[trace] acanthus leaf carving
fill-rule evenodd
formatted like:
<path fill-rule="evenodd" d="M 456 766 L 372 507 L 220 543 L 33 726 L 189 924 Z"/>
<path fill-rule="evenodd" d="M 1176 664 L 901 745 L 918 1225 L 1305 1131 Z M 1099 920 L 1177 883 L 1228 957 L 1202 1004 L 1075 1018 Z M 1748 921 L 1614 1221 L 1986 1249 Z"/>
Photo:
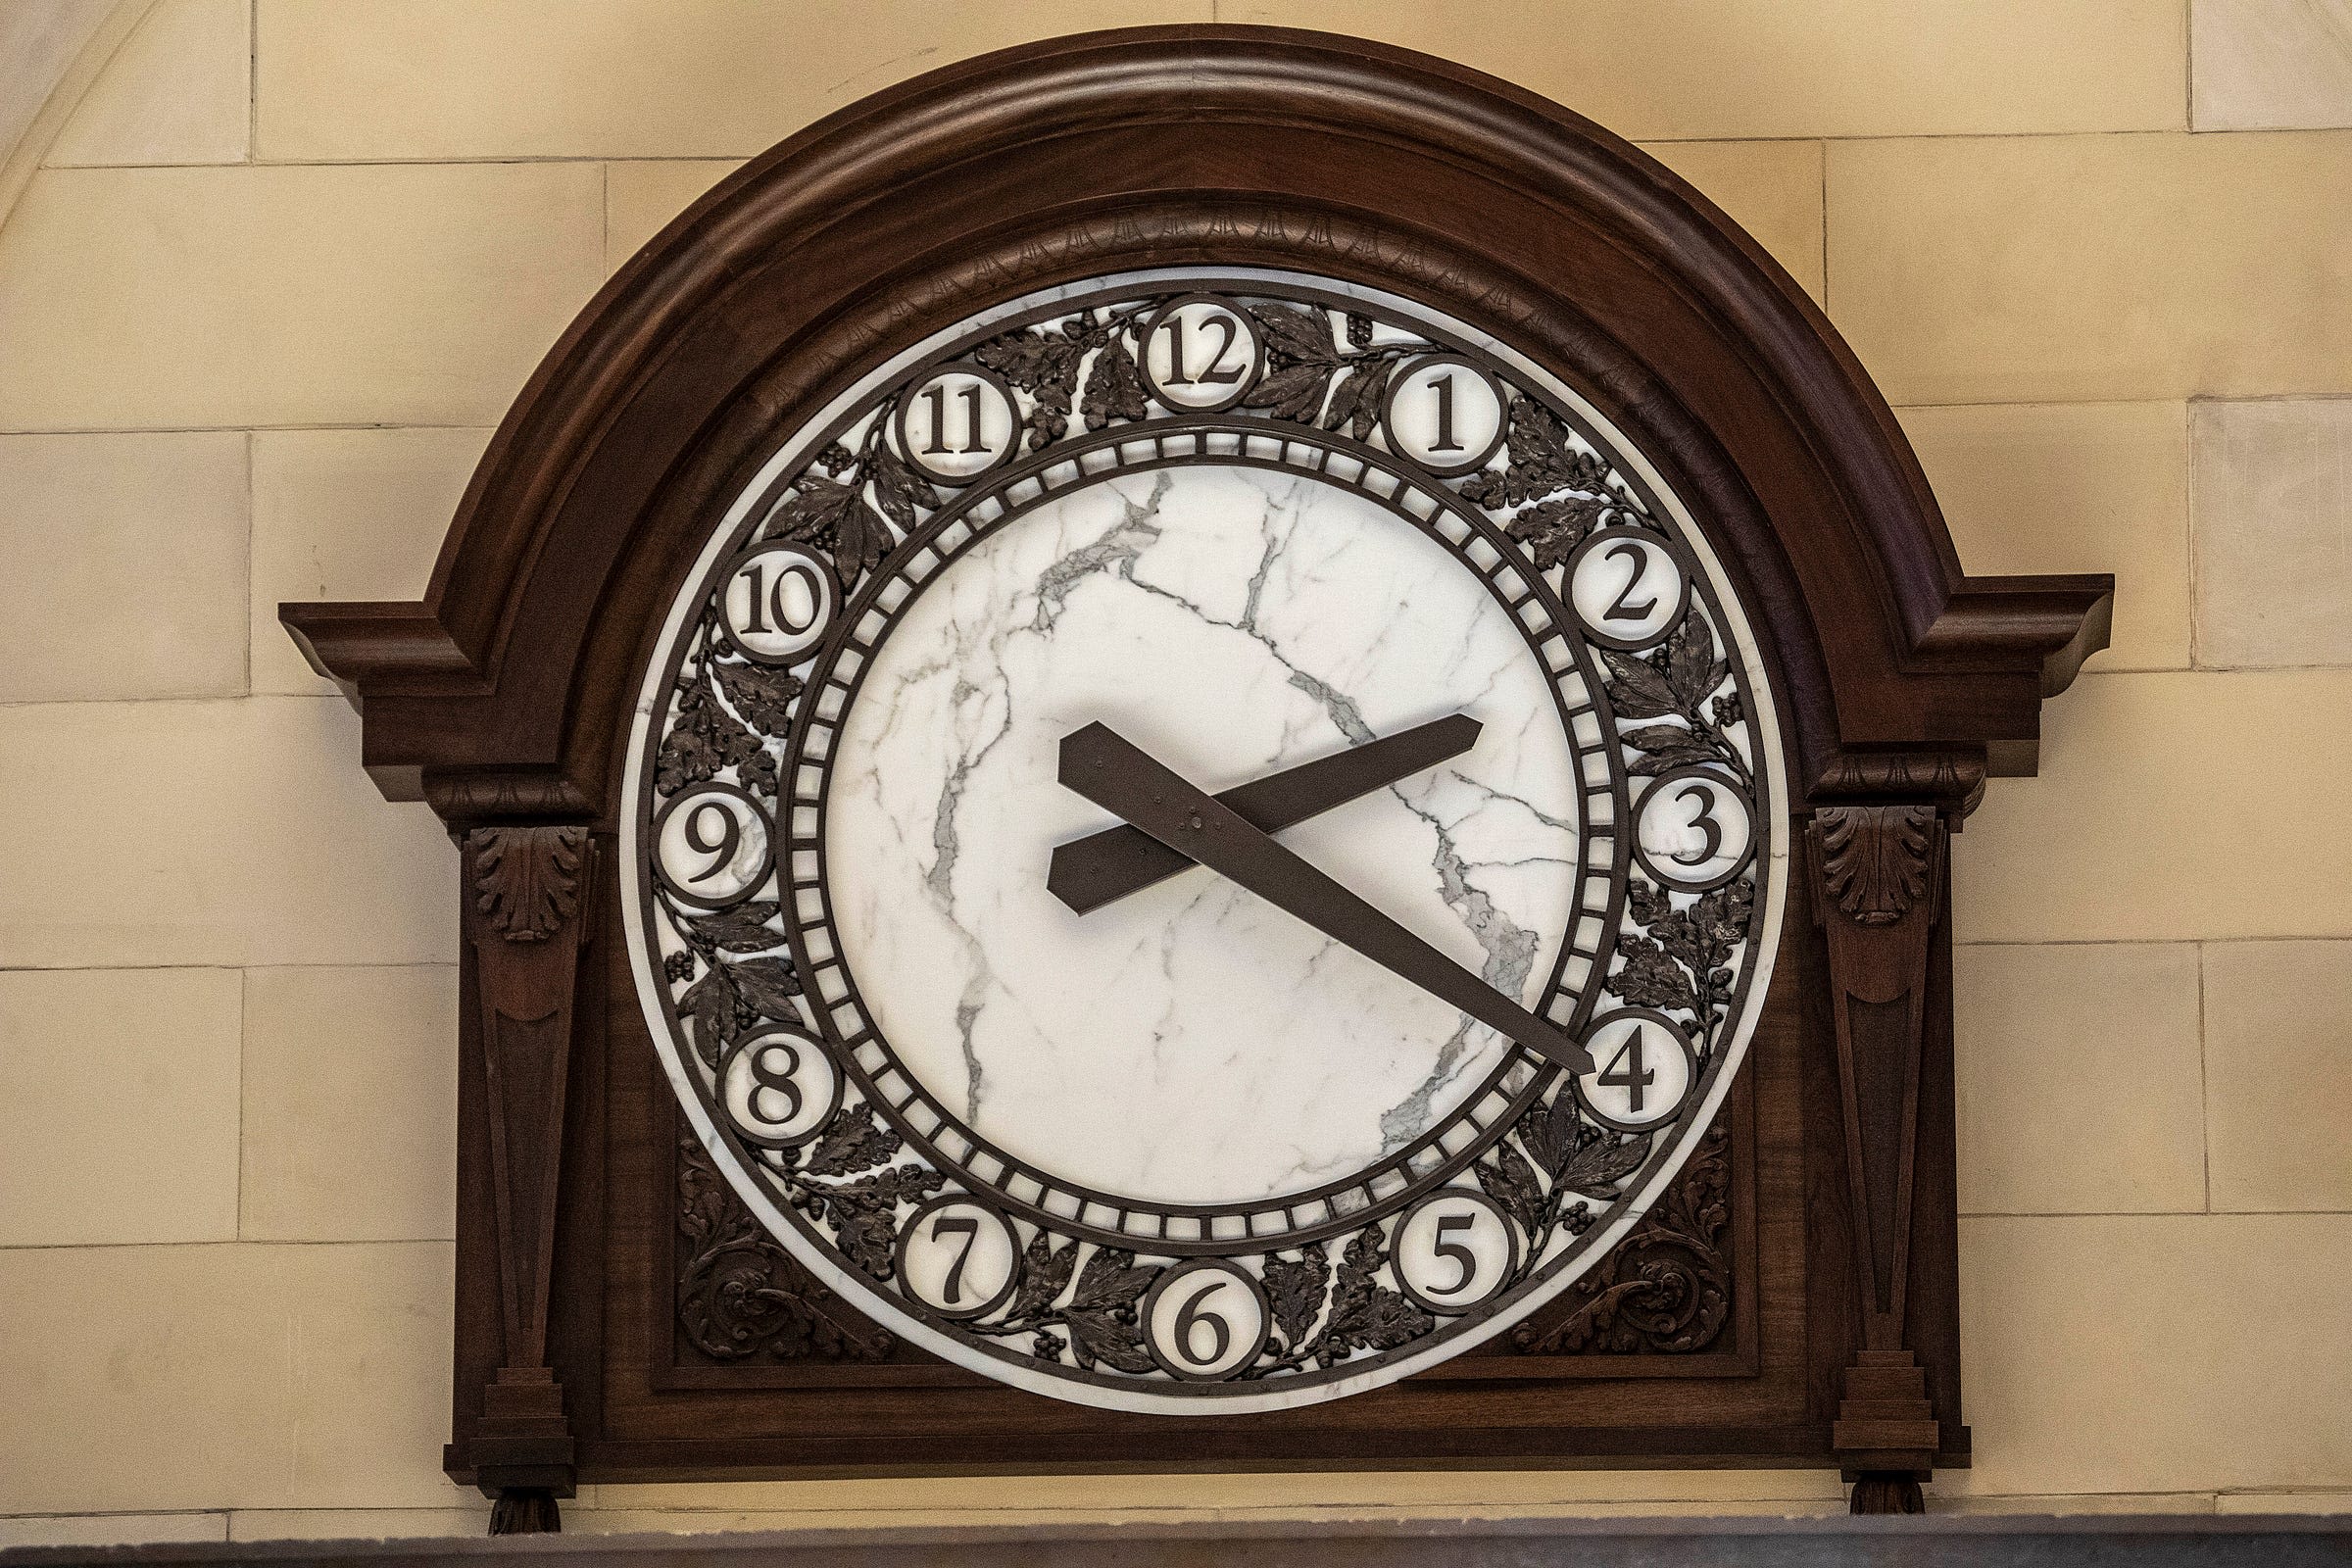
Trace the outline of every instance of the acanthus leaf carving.
<path fill-rule="evenodd" d="M 542 942 L 562 928 L 576 912 L 589 829 L 583 826 L 480 827 L 468 835 L 471 884 L 476 894 L 476 908 L 490 927 L 511 942 Z"/>
<path fill-rule="evenodd" d="M 1822 855 L 1821 875 L 1825 890 L 1840 911 L 1860 925 L 1876 927 L 1896 924 L 1927 891 L 1936 808 L 1920 805 L 1823 806 L 1814 811 Z"/>

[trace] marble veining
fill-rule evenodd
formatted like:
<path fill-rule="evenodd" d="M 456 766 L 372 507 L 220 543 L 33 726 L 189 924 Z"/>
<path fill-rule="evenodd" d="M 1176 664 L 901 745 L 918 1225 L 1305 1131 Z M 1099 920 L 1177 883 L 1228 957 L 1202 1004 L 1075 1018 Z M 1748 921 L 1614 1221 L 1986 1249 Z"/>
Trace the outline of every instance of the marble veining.
<path fill-rule="evenodd" d="M 1343 1180 L 1428 1131 L 1498 1066 L 1504 1046 L 1492 1031 L 1200 868 L 1080 917 L 1044 888 L 1052 846 L 1107 825 L 1104 813 L 1055 783 L 1056 746 L 1067 731 L 1100 718 L 1212 791 L 1458 710 L 1486 724 L 1477 746 L 1448 763 L 1288 831 L 1285 842 L 1502 991 L 1538 1006 L 1569 915 L 1581 843 L 1573 758 L 1540 666 L 1510 616 L 1448 550 L 1368 498 L 1307 474 L 1200 465 L 1112 475 L 1046 500 L 982 541 L 926 585 L 873 657 L 842 732 L 828 797 L 827 870 L 842 948 L 875 1019 L 906 1066 L 949 1115 L 1062 1180 L 1148 1202 L 1248 1202 Z"/>

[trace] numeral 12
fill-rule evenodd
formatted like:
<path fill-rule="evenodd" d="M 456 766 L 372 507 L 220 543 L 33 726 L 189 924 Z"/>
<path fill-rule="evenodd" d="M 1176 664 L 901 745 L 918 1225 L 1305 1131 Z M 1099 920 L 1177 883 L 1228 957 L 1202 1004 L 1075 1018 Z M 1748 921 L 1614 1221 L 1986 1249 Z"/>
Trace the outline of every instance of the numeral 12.
<path fill-rule="evenodd" d="M 1185 363 L 1186 323 L 1180 317 L 1171 317 L 1161 329 L 1169 335 L 1169 373 L 1164 382 L 1168 386 L 1230 385 L 1242 378 L 1243 368 L 1218 368 L 1237 337 L 1236 324 L 1231 317 L 1220 315 L 1209 318 L 1209 324 L 1220 330 L 1222 339 L 1210 357 L 1209 368 L 1197 377 L 1187 373 Z"/>

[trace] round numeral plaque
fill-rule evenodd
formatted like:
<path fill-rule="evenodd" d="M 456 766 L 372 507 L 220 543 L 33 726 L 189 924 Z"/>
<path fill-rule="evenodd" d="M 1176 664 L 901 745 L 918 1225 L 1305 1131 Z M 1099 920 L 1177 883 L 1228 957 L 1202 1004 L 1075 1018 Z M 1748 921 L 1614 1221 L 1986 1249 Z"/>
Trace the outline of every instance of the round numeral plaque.
<path fill-rule="evenodd" d="M 1611 527 L 1594 533 L 1576 549 L 1568 564 L 1570 604 L 1590 637 L 1606 647 L 1628 652 L 1651 647 L 1682 623 L 1689 603 L 1690 583 L 1663 538 L 1634 527 Z"/>
<path fill-rule="evenodd" d="M 1728 776 L 1708 766 L 1689 766 L 1661 774 L 1645 788 L 1636 808 L 1635 855 L 1645 871 L 1672 889 L 1689 892 L 1703 891 L 1722 885 L 1744 869 L 1753 848 L 1753 825 L 1747 805 Z"/>
<path fill-rule="evenodd" d="M 1227 301 L 1201 294 L 1175 299 L 1152 316 L 1142 336 L 1141 369 L 1153 396 L 1179 412 L 1207 413 L 1225 409 L 1240 401 L 1255 380 L 1263 358 L 1261 338 L 1247 315 Z"/>
<path fill-rule="evenodd" d="M 941 368 L 900 405 L 898 415 L 900 446 L 907 461 L 934 482 L 954 486 L 967 485 L 1009 458 L 1019 445 L 1020 419 L 1011 389 L 997 373 L 977 365 L 956 365 Z"/>
<path fill-rule="evenodd" d="M 749 1143 L 771 1149 L 793 1148 L 821 1132 L 839 1105 L 844 1086 L 824 1045 L 797 1029 L 768 1029 L 731 1046 L 719 1071 L 719 1096 L 730 1125 Z"/>
<path fill-rule="evenodd" d="M 1439 355 L 1422 358 L 1403 367 L 1391 380 L 1386 395 L 1384 421 L 1389 447 L 1433 473 L 1444 476 L 1465 473 L 1484 466 L 1502 442 L 1505 424 L 1504 400 L 1499 387 L 1485 369 L 1462 355 Z"/>
<path fill-rule="evenodd" d="M 1409 1208 L 1397 1228 L 1395 1250 L 1398 1281 L 1405 1294 L 1426 1309 L 1445 1315 L 1471 1311 L 1504 1288 L 1516 1273 L 1519 1251 L 1517 1230 L 1498 1205 L 1479 1191 L 1450 1187 Z"/>
<path fill-rule="evenodd" d="M 1193 1381 L 1221 1381 L 1255 1361 L 1268 1337 L 1270 1322 L 1265 1297 L 1256 1280 L 1232 1264 L 1217 1259 L 1199 1259 L 1166 1272 L 1145 1297 L 1140 1313 L 1148 1347 L 1161 1367 L 1177 1378 Z"/>
<path fill-rule="evenodd" d="M 674 797 L 654 821 L 655 870 L 665 888 L 681 903 L 707 909 L 722 909 L 747 898 L 766 879 L 770 868 L 771 839 L 767 816 L 748 791 L 729 783 L 709 783 Z"/>
<path fill-rule="evenodd" d="M 763 663 L 788 664 L 804 661 L 824 636 L 838 607 L 839 591 L 831 565 L 800 545 L 772 543 L 760 546 L 740 556 L 726 576 L 720 624 L 728 641 L 747 658 Z"/>
<path fill-rule="evenodd" d="M 906 1288 L 939 1314 L 952 1320 L 979 1317 L 999 1307 L 1014 1289 L 1021 1262 L 1019 1245 L 1007 1221 L 992 1207 L 953 1195 L 920 1206 L 899 1232 L 896 1264 Z"/>
<path fill-rule="evenodd" d="M 1631 1007 L 1606 1014 L 1588 1032 L 1584 1043 L 1593 1061 L 1593 1069 L 1575 1078 L 1578 1098 L 1593 1119 L 1619 1132 L 1646 1132 L 1673 1120 L 1680 1111 L 1697 1075 L 1697 1061 L 1691 1045 L 1679 1026 L 1663 1012 Z"/>

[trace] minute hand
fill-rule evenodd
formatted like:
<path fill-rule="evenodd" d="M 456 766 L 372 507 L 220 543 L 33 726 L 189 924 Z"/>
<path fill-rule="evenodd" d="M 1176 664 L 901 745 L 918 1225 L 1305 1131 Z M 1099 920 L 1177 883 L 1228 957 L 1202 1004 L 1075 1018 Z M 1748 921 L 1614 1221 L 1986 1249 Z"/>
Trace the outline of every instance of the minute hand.
<path fill-rule="evenodd" d="M 1158 840 L 1527 1048 L 1576 1073 L 1593 1068 L 1588 1053 L 1557 1027 L 1525 1010 L 1370 905 L 1102 723 L 1096 721 L 1065 737 L 1060 748 L 1059 782 Z"/>

